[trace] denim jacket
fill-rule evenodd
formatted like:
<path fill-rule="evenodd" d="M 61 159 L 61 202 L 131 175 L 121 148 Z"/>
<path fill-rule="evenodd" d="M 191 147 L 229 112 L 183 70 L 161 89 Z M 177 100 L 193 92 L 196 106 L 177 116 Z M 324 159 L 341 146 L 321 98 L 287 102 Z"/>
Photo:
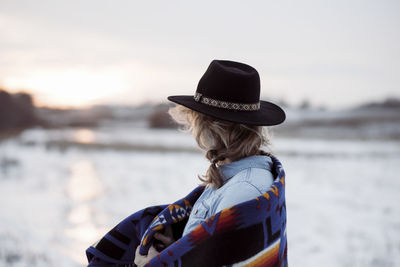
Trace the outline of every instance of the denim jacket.
<path fill-rule="evenodd" d="M 271 172 L 272 161 L 270 157 L 265 155 L 253 155 L 218 167 L 224 182 L 223 186 L 217 189 L 209 185 L 207 185 L 201 196 L 196 201 L 183 232 L 183 236 L 187 234 L 208 218 L 222 210 L 242 202 L 250 200 L 266 192 L 273 182 L 273 176 Z"/>

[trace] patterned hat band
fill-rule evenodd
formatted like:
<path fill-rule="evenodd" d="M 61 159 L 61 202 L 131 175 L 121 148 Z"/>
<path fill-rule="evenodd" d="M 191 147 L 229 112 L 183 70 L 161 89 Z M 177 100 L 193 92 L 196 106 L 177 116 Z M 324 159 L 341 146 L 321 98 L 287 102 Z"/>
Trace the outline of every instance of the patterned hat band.
<path fill-rule="evenodd" d="M 248 111 L 252 111 L 259 110 L 260 108 L 260 102 L 254 103 L 238 103 L 223 101 L 217 100 L 212 98 L 206 97 L 201 94 L 196 92 L 194 96 L 194 100 L 201 103 L 220 108 L 231 109 L 235 110 Z"/>

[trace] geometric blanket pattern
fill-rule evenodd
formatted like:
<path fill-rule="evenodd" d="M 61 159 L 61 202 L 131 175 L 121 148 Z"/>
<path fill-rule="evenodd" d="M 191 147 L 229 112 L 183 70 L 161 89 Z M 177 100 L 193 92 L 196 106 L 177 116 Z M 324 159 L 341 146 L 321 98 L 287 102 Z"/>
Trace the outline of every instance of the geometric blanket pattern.
<path fill-rule="evenodd" d="M 150 267 L 161 266 L 187 267 L 222 266 L 271 266 L 284 267 L 288 266 L 287 255 L 286 213 L 285 190 L 285 175 L 281 162 L 274 156 L 270 154 L 273 164 L 272 172 L 274 176 L 274 181 L 269 190 L 254 199 L 240 203 L 220 211 L 206 220 L 186 235 L 182 236 L 183 230 L 195 202 L 204 190 L 205 186 L 199 186 L 195 188 L 185 197 L 169 205 L 150 206 L 134 213 L 122 221 L 97 242 L 88 248 L 86 252 L 90 267 L 133 267 L 136 248 L 140 245 L 140 254 L 146 255 L 153 242 L 159 242 L 153 237 L 155 232 L 162 232 L 170 224 L 174 235 L 176 241 L 163 250 L 146 265 Z"/>

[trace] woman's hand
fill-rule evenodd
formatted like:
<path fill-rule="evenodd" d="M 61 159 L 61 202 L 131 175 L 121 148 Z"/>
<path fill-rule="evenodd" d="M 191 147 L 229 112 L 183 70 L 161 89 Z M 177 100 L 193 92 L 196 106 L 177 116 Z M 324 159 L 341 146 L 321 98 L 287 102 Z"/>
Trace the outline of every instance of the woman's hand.
<path fill-rule="evenodd" d="M 171 225 L 168 225 L 165 230 L 165 233 L 163 234 L 159 232 L 157 232 L 154 234 L 154 238 L 155 238 L 163 243 L 164 244 L 158 244 L 157 248 L 162 249 L 163 249 L 167 247 L 175 241 L 173 235 L 173 233 Z"/>
<path fill-rule="evenodd" d="M 161 241 L 163 243 L 161 244 L 155 244 L 157 247 L 157 249 L 163 249 L 167 247 L 175 241 L 173 237 L 173 234 L 171 225 L 168 225 L 165 230 L 164 234 L 157 232 L 154 234 L 154 238 Z M 156 249 L 153 245 L 151 246 L 150 247 L 147 255 L 142 255 L 139 253 L 140 245 L 138 245 L 135 254 L 135 258 L 134 262 L 138 267 L 142 267 L 148 263 L 153 257 L 157 256 L 159 252 Z"/>
<path fill-rule="evenodd" d="M 148 254 L 146 255 L 142 255 L 139 253 L 140 247 L 140 245 L 138 245 L 135 253 L 135 257 L 134 262 L 138 267 L 142 267 L 146 265 L 149 261 L 159 253 L 153 246 L 153 245 L 149 247 Z"/>

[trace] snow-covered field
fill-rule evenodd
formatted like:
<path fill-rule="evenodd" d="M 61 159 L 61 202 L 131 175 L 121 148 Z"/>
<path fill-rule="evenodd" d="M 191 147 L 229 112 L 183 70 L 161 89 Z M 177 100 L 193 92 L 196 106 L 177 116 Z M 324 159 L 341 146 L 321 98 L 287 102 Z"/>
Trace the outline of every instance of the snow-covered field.
<path fill-rule="evenodd" d="M 24 132 L 21 136 L 0 143 L 0 266 L 85 266 L 85 249 L 121 220 L 133 212 L 149 205 L 165 204 L 182 197 L 199 183 L 196 174 L 204 174 L 209 164 L 196 146 L 192 137 L 173 130 L 149 130 L 145 128 L 104 127 L 96 130 L 86 129 L 52 130 L 32 129 Z M 288 246 L 289 265 L 294 266 L 324 266 L 328 267 L 347 266 L 357 267 L 374 266 L 400 266 L 400 142 L 384 140 L 357 141 L 353 140 L 332 140 L 296 138 L 282 138 L 274 136 L 272 149 L 283 164 L 287 177 Z"/>

